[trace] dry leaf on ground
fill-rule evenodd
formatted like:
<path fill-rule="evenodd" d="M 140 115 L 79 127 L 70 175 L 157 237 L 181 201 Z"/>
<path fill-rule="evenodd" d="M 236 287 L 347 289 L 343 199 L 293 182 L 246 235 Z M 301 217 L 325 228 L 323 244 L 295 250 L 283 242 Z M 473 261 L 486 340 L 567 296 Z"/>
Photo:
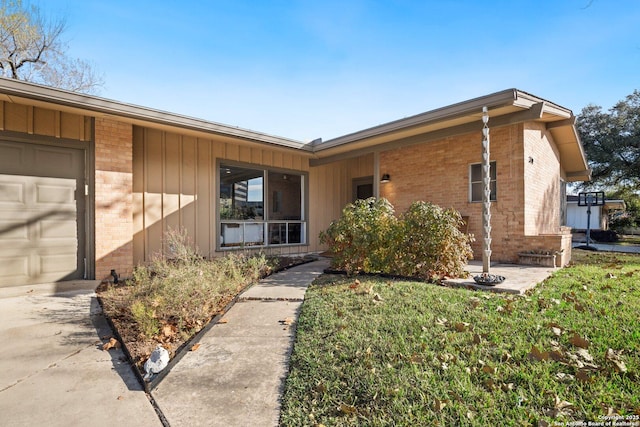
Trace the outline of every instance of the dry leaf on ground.
<path fill-rule="evenodd" d="M 201 345 L 200 343 L 197 343 L 193 345 L 190 349 L 190 351 L 194 351 L 198 350 Z"/>
<path fill-rule="evenodd" d="M 357 414 L 357 409 L 353 406 L 345 404 L 340 404 L 340 411 L 344 413 L 345 414 Z"/>
<path fill-rule="evenodd" d="M 613 364 L 617 372 L 622 373 L 627 372 L 627 368 L 623 361 L 621 360 L 619 352 L 615 352 L 613 349 L 609 348 L 605 355 L 605 359 Z"/>
<path fill-rule="evenodd" d="M 536 346 L 532 346 L 531 350 L 528 356 L 530 360 L 531 359 L 539 361 L 543 361 L 548 360 L 549 356 L 548 352 L 541 352 Z"/>
<path fill-rule="evenodd" d="M 589 347 L 590 343 L 588 340 L 581 337 L 576 333 L 574 333 L 570 339 L 569 337 L 569 342 L 576 347 L 586 349 Z"/>
<path fill-rule="evenodd" d="M 119 341 L 112 337 L 111 337 L 109 341 L 103 345 L 102 349 L 105 351 L 109 350 L 113 348 L 117 348 L 116 349 L 120 348 L 121 345 Z"/>

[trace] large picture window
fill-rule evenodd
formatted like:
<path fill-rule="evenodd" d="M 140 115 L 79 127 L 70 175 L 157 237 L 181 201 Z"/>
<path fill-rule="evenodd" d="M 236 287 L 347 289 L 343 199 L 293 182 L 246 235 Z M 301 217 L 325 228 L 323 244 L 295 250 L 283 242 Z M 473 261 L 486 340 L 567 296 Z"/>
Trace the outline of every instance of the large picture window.
<path fill-rule="evenodd" d="M 219 214 L 220 248 L 304 244 L 306 236 L 306 224 L 304 216 L 304 176 L 300 174 L 245 167 L 221 163 L 219 169 Z"/>
<path fill-rule="evenodd" d="M 471 202 L 482 202 L 483 189 L 482 174 L 482 164 L 472 164 L 470 167 L 470 180 L 469 189 Z M 490 177 L 491 175 L 490 186 L 491 191 L 490 196 L 490 201 L 497 201 L 496 168 L 496 162 L 492 161 L 490 164 Z"/>

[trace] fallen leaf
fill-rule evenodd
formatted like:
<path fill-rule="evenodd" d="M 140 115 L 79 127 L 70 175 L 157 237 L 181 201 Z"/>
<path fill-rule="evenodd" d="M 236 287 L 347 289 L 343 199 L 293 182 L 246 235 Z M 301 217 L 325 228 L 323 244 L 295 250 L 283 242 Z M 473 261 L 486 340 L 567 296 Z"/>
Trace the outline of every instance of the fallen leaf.
<path fill-rule="evenodd" d="M 30 290 L 25 293 L 30 293 L 34 292 L 34 289 L 30 289 Z"/>
<path fill-rule="evenodd" d="M 120 348 L 121 345 L 119 341 L 112 337 L 111 337 L 109 341 L 103 345 L 102 349 L 104 350 L 102 351 L 107 351 L 113 348 L 117 348 L 116 349 Z"/>
<path fill-rule="evenodd" d="M 483 383 L 485 387 L 488 391 L 492 391 L 495 390 L 496 386 L 494 381 L 492 379 L 488 379 L 483 382 Z"/>
<path fill-rule="evenodd" d="M 584 369 L 579 369 L 576 373 L 576 378 L 581 381 L 584 382 L 591 382 L 593 381 L 588 371 Z"/>
<path fill-rule="evenodd" d="M 495 368 L 494 368 L 489 365 L 486 365 L 482 367 L 482 372 L 489 374 L 494 374 L 495 372 Z"/>
<path fill-rule="evenodd" d="M 449 401 L 445 400 L 435 399 L 434 401 L 433 408 L 435 412 L 441 412 L 446 406 L 448 402 Z"/>
<path fill-rule="evenodd" d="M 175 325 L 171 324 L 164 324 L 162 328 L 162 333 L 164 336 L 169 338 L 174 336 L 177 332 L 177 329 Z"/>
<path fill-rule="evenodd" d="M 474 334 L 473 337 L 473 343 L 476 344 L 480 344 L 481 342 L 481 336 L 478 334 Z"/>
<path fill-rule="evenodd" d="M 572 337 L 569 340 L 570 343 L 576 347 L 587 349 L 589 347 L 590 343 L 588 340 L 581 337 L 576 333 L 574 333 Z"/>
<path fill-rule="evenodd" d="M 348 414 L 352 415 L 353 414 L 357 414 L 357 409 L 353 406 L 345 404 L 340 404 L 340 411 L 344 413 L 344 414 Z"/>
<path fill-rule="evenodd" d="M 513 391 L 514 389 L 514 383 L 504 383 L 501 385 L 501 389 L 505 392 L 509 391 Z"/>
<path fill-rule="evenodd" d="M 556 415 L 554 416 L 561 415 L 570 415 L 574 412 L 573 411 L 575 408 L 573 404 L 567 401 L 561 400 L 557 395 L 555 398 L 555 403 Z"/>
<path fill-rule="evenodd" d="M 424 360 L 422 356 L 418 354 L 415 353 L 411 355 L 410 360 L 413 363 L 419 364 L 423 363 Z"/>
<path fill-rule="evenodd" d="M 281 324 L 284 325 L 288 326 L 294 323 L 294 319 L 290 317 L 285 318 L 285 319 L 280 321 Z"/>
<path fill-rule="evenodd" d="M 124 396 L 121 395 L 117 397 L 117 400 L 122 401 L 120 400 L 124 400 Z"/>
<path fill-rule="evenodd" d="M 574 305 L 575 310 L 579 312 L 584 312 L 585 310 L 584 306 L 576 302 Z"/>
<path fill-rule="evenodd" d="M 200 343 L 197 343 L 191 346 L 190 351 L 194 351 L 198 350 L 201 345 Z"/>
<path fill-rule="evenodd" d="M 476 308 L 480 305 L 480 299 L 476 297 L 471 297 L 470 300 L 471 307 L 475 309 Z"/>
<path fill-rule="evenodd" d="M 315 391 L 319 392 L 320 393 L 325 393 L 327 390 L 326 386 L 322 383 L 320 383 L 315 387 Z"/>
<path fill-rule="evenodd" d="M 582 348 L 580 348 L 579 350 L 578 348 L 577 354 L 585 361 L 589 362 L 593 362 L 593 357 L 586 349 Z"/>
<path fill-rule="evenodd" d="M 455 328 L 457 332 L 462 332 L 466 331 L 469 328 L 470 324 L 466 322 L 457 322 L 456 324 L 455 322 L 454 328 Z"/>
<path fill-rule="evenodd" d="M 573 381 L 575 377 L 573 375 L 560 372 L 555 375 L 556 379 L 557 379 L 562 382 L 568 382 Z"/>
<path fill-rule="evenodd" d="M 445 326 L 447 325 L 448 321 L 446 318 L 437 318 L 435 322 L 436 325 Z"/>
<path fill-rule="evenodd" d="M 557 350 L 552 350 L 554 351 L 549 352 L 549 357 L 553 360 L 557 362 L 566 362 L 566 358 L 565 357 L 561 352 Z"/>
<path fill-rule="evenodd" d="M 509 352 L 505 351 L 502 354 L 501 359 L 502 363 L 507 362 L 510 360 L 511 360 L 512 356 Z"/>
<path fill-rule="evenodd" d="M 610 279 L 615 279 L 618 277 L 612 273 L 610 273 L 610 272 L 605 275 L 605 278 Z"/>
<path fill-rule="evenodd" d="M 614 367 L 618 373 L 623 373 L 627 372 L 627 368 L 623 361 L 620 358 L 620 354 L 614 351 L 613 349 L 609 348 L 606 353 L 605 355 L 605 359 L 612 363 Z"/>
<path fill-rule="evenodd" d="M 226 318 L 223 318 L 219 319 L 217 323 L 220 324 L 224 324 L 228 323 L 228 320 Z"/>
<path fill-rule="evenodd" d="M 546 352 L 541 352 L 536 346 L 532 346 L 531 350 L 528 356 L 530 358 L 528 359 L 533 359 L 539 361 L 544 361 L 548 359 L 550 355 Z"/>
<path fill-rule="evenodd" d="M 373 300 L 377 302 L 381 302 L 382 301 L 382 297 L 377 293 L 375 295 L 374 293 Z"/>

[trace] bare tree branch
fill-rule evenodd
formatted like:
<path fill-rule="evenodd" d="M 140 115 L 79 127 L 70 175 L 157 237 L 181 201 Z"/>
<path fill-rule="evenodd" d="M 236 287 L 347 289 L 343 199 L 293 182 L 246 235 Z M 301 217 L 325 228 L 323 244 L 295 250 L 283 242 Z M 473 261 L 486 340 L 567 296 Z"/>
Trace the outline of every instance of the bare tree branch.
<path fill-rule="evenodd" d="M 0 0 L 0 75 L 11 78 L 49 85 L 79 92 L 94 93 L 98 91 L 103 84 L 102 78 L 93 71 L 91 66 L 86 62 L 68 57 L 65 53 L 67 46 L 62 39 L 62 35 L 66 29 L 66 22 L 62 20 L 50 20 L 43 18 L 38 7 L 24 5 L 22 0 Z"/>

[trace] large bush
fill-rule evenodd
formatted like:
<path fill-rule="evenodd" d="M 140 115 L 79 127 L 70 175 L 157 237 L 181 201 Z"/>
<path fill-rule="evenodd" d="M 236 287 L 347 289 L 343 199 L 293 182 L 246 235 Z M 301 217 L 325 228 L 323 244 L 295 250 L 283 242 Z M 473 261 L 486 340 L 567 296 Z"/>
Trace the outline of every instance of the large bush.
<path fill-rule="evenodd" d="M 416 202 L 398 218 L 394 214 L 393 206 L 385 199 L 370 198 L 366 200 L 359 200 L 346 206 L 340 219 L 331 223 L 328 229 L 320 234 L 321 243 L 328 245 L 333 256 L 332 267 L 343 270 L 349 273 L 366 272 L 418 277 L 432 279 L 445 276 L 456 277 L 464 274 L 463 268 L 472 256 L 470 244 L 472 237 L 460 231 L 462 219 L 459 213 L 452 209 L 445 210 L 434 204 L 423 202 Z"/>
<path fill-rule="evenodd" d="M 321 243 L 328 244 L 333 255 L 333 266 L 349 273 L 366 272 L 387 272 L 392 257 L 394 252 L 388 244 L 397 227 L 397 219 L 394 214 L 393 206 L 385 199 L 370 198 L 365 200 L 358 200 L 348 205 L 344 208 L 340 219 L 331 223 L 328 229 L 320 234 Z"/>

